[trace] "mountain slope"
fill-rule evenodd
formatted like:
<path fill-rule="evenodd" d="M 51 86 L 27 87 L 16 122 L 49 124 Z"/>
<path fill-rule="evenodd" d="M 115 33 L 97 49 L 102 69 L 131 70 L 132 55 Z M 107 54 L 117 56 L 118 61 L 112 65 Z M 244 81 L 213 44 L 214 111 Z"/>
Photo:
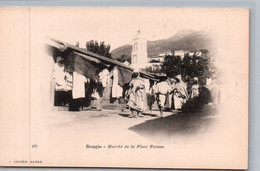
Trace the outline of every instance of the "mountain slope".
<path fill-rule="evenodd" d="M 167 39 L 158 40 L 154 41 L 148 41 L 147 43 L 147 47 L 148 57 L 156 56 L 160 54 L 160 53 L 164 53 L 168 51 L 176 50 L 180 50 L 191 51 L 205 49 L 210 49 L 211 44 L 210 43 L 209 35 L 199 31 L 187 30 L 182 30 L 177 33 L 171 37 Z M 131 45 L 125 45 L 115 49 L 111 52 L 113 58 L 116 59 L 120 58 L 122 55 L 126 55 L 127 57 L 131 57 L 132 47 Z"/>
<path fill-rule="evenodd" d="M 122 55 L 126 55 L 126 56 L 131 58 L 132 49 L 132 45 L 124 45 L 122 46 L 121 46 L 117 48 L 112 51 L 111 50 L 112 58 L 115 59 L 121 58 Z"/>

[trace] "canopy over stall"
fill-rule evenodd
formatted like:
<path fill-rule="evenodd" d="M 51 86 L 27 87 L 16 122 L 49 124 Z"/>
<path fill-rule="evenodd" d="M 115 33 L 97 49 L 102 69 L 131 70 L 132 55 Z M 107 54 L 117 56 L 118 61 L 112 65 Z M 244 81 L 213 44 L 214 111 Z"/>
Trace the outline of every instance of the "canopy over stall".
<path fill-rule="evenodd" d="M 50 39 L 50 41 L 47 45 L 47 52 L 52 54 L 50 55 L 54 57 L 54 61 L 57 56 L 64 56 L 65 68 L 68 71 L 77 71 L 77 72 L 82 74 L 91 79 L 96 79 L 98 75 L 99 72 L 106 68 L 110 69 L 116 66 L 118 67 L 119 75 L 118 74 L 119 80 L 118 84 L 122 86 L 127 83 L 131 82 L 132 71 L 133 73 L 134 68 L 131 67 L 124 64 L 120 62 L 100 55 L 78 47 L 55 39 Z M 151 80 L 156 80 L 153 76 L 145 72 L 140 71 L 140 76 Z"/>

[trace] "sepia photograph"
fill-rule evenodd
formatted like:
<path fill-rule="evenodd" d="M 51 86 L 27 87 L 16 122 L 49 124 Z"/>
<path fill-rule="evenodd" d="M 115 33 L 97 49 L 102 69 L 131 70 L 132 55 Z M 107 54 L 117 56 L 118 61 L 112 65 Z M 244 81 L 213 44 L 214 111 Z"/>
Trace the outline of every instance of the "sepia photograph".
<path fill-rule="evenodd" d="M 2 55 L 11 56 L 14 60 L 12 70 L 3 62 L 3 67 L 7 68 L 11 75 L 17 73 L 15 81 L 17 87 L 12 90 L 14 106 L 1 109 L 4 118 L 12 119 L 12 124 L 3 123 L 3 129 L 16 129 L 14 134 L 0 134 L 2 139 L 0 148 L 1 154 L 0 164 L 4 166 L 96 167 L 129 168 L 172 168 L 215 169 L 247 169 L 248 161 L 248 133 L 249 25 L 249 10 L 245 8 L 211 8 L 135 7 L 0 7 L 0 32 L 3 42 L 8 42 L 10 36 L 18 40 L 9 47 L 2 48 Z"/>

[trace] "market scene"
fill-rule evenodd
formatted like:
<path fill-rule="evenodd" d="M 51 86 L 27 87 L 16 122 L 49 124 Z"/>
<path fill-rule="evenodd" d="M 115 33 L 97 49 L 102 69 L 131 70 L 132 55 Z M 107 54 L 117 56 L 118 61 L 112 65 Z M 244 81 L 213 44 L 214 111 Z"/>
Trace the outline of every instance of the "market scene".
<path fill-rule="evenodd" d="M 189 129 L 211 124 L 211 122 L 204 123 L 206 117 L 210 115 L 215 115 L 217 107 L 225 100 L 225 95 L 221 90 L 221 81 L 217 78 L 219 73 L 214 65 L 214 60 L 211 59 L 210 52 L 206 49 L 196 49 L 192 51 L 182 50 L 168 50 L 162 53 L 153 54 L 149 54 L 147 48 L 149 43 L 142 35 L 139 29 L 134 36 L 130 48 L 130 55 L 125 53 L 121 52 L 120 48 L 114 50 L 110 54 L 110 46 L 100 42 L 92 40 L 86 43 L 86 47 L 80 47 L 79 42 L 77 42 L 73 45 L 60 40 L 52 39 L 47 43 L 47 53 L 53 60 L 53 69 L 51 78 L 51 102 L 53 106 L 53 110 L 59 112 L 67 112 L 73 115 L 88 119 L 88 117 L 105 118 L 111 117 L 120 122 L 121 118 L 128 122 L 133 119 L 127 129 L 135 128 L 135 126 L 145 121 L 154 120 L 161 118 L 166 119 L 161 124 L 165 126 L 165 122 L 175 126 L 180 124 L 187 125 L 187 119 L 192 122 L 194 119 L 194 125 L 188 124 Z M 167 119 L 174 117 L 168 121 Z"/>

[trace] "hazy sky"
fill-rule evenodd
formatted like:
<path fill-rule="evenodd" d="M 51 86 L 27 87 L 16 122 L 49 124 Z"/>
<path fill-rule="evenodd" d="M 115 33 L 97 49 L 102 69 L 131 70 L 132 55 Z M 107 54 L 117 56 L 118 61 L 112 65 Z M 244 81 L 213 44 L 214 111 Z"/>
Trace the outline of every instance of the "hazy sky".
<path fill-rule="evenodd" d="M 211 55 L 215 60 L 218 67 L 225 71 L 228 81 L 232 77 L 240 77 L 242 71 L 241 67 L 230 67 L 230 64 L 240 66 L 242 61 L 237 59 L 248 58 L 248 28 L 249 18 L 247 9 L 207 8 L 179 8 L 137 7 L 133 8 L 127 7 L 122 8 L 116 7 L 51 7 L 47 8 L 39 7 L 31 7 L 30 14 L 28 20 L 30 24 L 31 49 L 35 49 L 35 52 L 29 53 L 34 56 L 40 55 L 38 51 L 44 44 L 44 38 L 48 37 L 55 38 L 73 44 L 79 41 L 80 47 L 84 47 L 87 41 L 92 40 L 105 41 L 105 43 L 111 45 L 111 50 L 126 44 L 131 44 L 133 36 L 140 27 L 145 36 L 149 40 L 154 40 L 167 38 L 175 34 L 179 31 L 186 29 L 207 32 L 212 40 L 212 48 Z M 8 20 L 8 22 L 17 22 L 14 20 Z M 27 35 L 18 35 L 22 37 Z M 10 27 L 10 30 L 15 28 Z"/>
<path fill-rule="evenodd" d="M 79 40 L 80 47 L 84 47 L 87 41 L 92 40 L 105 41 L 105 43 L 111 45 L 111 50 L 126 44 L 131 44 L 134 35 L 139 28 L 148 40 L 155 40 L 167 38 L 175 34 L 179 31 L 188 29 L 206 32 L 210 35 L 213 43 L 213 48 L 216 53 L 212 54 L 221 67 L 227 67 L 222 65 L 223 63 L 235 63 L 237 58 L 230 58 L 229 56 L 237 56 L 242 55 L 237 49 L 245 48 L 248 46 L 245 41 L 248 37 L 247 31 L 248 25 L 243 24 L 248 21 L 246 9 L 235 9 L 203 8 L 169 8 L 147 7 L 90 7 L 51 7 L 47 9 L 40 7 L 33 7 L 30 12 L 30 34 L 36 41 L 40 39 L 40 35 L 58 39 L 69 43 L 74 44 Z"/>
<path fill-rule="evenodd" d="M 132 39 L 137 30 L 140 28 L 142 32 L 148 40 L 155 40 L 167 38 L 184 29 L 205 30 L 205 23 L 207 19 L 202 18 L 198 19 L 201 14 L 198 10 L 191 15 L 187 13 L 183 13 L 181 8 L 177 8 L 173 9 L 167 8 L 162 9 L 158 8 L 107 8 L 75 8 L 71 10 L 64 8 L 55 9 L 47 13 L 50 20 L 44 25 L 41 27 L 46 27 L 47 35 L 53 38 L 56 38 L 69 43 L 74 44 L 78 41 L 80 42 L 80 47 L 85 47 L 86 41 L 92 40 L 105 41 L 106 44 L 110 44 L 112 50 L 125 44 L 131 44 Z M 31 17 L 38 17 L 42 15 L 39 10 L 31 13 Z"/>

